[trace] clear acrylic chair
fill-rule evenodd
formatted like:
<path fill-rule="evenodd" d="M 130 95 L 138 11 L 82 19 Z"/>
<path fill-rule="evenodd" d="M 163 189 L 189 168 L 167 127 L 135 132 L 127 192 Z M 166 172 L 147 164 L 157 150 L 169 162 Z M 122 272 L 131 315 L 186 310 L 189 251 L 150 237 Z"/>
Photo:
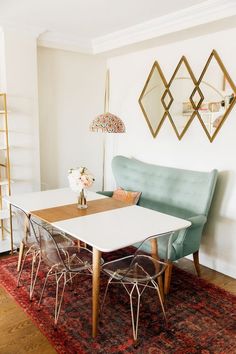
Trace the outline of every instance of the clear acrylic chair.
<path fill-rule="evenodd" d="M 167 264 L 154 258 L 143 250 L 147 249 L 146 243 L 147 244 L 156 237 L 150 237 L 143 241 L 138 247 L 135 253 L 106 263 L 103 265 L 102 269 L 105 274 L 109 276 L 109 279 L 106 287 L 101 309 L 101 314 L 104 306 L 106 297 L 110 284 L 121 284 L 124 288 L 129 296 L 130 300 L 130 307 L 134 344 L 137 345 L 139 317 L 140 303 L 141 296 L 147 288 L 154 288 L 157 292 L 162 310 L 166 322 L 166 315 L 162 298 L 158 282 L 158 278 L 162 276 L 167 266 Z M 134 298 L 136 292 L 137 302 L 136 315 L 134 308 Z"/>
<path fill-rule="evenodd" d="M 91 275 L 92 273 L 92 252 L 87 248 L 75 246 L 60 248 L 52 233 L 46 228 L 35 220 L 31 219 L 31 223 L 35 236 L 38 240 L 40 247 L 40 251 L 41 259 L 48 269 L 40 297 L 39 304 L 40 305 L 42 301 L 44 293 L 49 277 L 55 277 L 56 283 L 56 293 L 54 315 L 54 325 L 57 326 L 63 299 L 65 287 L 68 282 L 72 283 L 73 278 L 77 275 L 84 273 Z M 60 284 L 62 280 L 62 289 L 60 294 Z"/>
<path fill-rule="evenodd" d="M 39 243 L 32 229 L 30 221 L 30 216 L 24 211 L 18 207 L 14 207 L 15 214 L 17 223 L 17 229 L 20 234 L 21 241 L 20 245 L 20 249 L 18 265 L 18 271 L 19 271 L 17 283 L 17 287 L 19 287 L 22 274 L 23 270 L 24 270 L 25 262 L 28 257 L 32 258 L 31 267 L 30 285 L 29 294 L 30 300 L 32 300 L 35 284 L 36 283 L 41 261 L 40 252 L 40 248 Z M 69 247 L 73 245 L 73 241 L 55 229 L 54 230 L 51 226 L 47 226 L 51 231 L 54 235 L 54 237 L 58 240 L 60 247 Z"/>
<path fill-rule="evenodd" d="M 35 267 L 40 251 L 39 245 L 30 228 L 29 218 L 28 214 L 18 207 L 14 207 L 15 216 L 17 221 L 17 229 L 20 234 L 21 241 L 20 246 L 20 252 L 18 262 L 18 269 L 19 271 L 17 283 L 17 287 L 19 287 L 22 274 L 25 264 L 27 257 L 32 257 L 31 267 L 30 286 L 29 293 L 30 299 L 32 299 L 35 283 L 37 278 L 39 263 L 36 272 Z"/>

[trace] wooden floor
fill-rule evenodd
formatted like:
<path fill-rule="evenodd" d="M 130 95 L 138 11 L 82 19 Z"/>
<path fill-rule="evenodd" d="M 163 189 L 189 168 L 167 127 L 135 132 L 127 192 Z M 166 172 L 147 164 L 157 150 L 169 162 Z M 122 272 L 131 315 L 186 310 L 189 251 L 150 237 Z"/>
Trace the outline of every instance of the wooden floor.
<path fill-rule="evenodd" d="M 30 321 L 28 317 L 14 300 L 0 287 L 0 354 L 23 354 L 27 353 L 34 354 L 52 354 L 56 353 L 46 338 L 41 333 L 34 324 Z M 202 277 L 208 281 L 217 285 L 226 290 L 236 294 L 236 279 L 231 278 L 208 268 L 201 266 Z M 193 262 L 187 259 L 183 259 L 175 265 L 195 275 Z"/>

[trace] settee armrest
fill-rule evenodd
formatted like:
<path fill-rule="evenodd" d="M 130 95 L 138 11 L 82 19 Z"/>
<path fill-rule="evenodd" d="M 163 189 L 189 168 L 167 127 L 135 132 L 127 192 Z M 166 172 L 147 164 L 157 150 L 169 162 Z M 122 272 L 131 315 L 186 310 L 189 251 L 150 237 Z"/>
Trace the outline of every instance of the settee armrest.
<path fill-rule="evenodd" d="M 188 222 L 189 221 L 193 224 L 189 227 L 194 228 L 195 228 L 199 226 L 203 226 L 206 223 L 207 219 L 205 215 L 198 215 L 188 218 Z"/>
<path fill-rule="evenodd" d="M 112 197 L 113 193 L 113 191 L 98 191 L 97 193 L 108 197 Z"/>
<path fill-rule="evenodd" d="M 174 234 L 172 236 L 169 240 L 168 248 L 167 253 L 167 259 L 170 259 L 171 248 L 171 244 L 174 249 L 176 254 L 176 259 L 181 258 L 184 256 L 184 243 L 189 229 L 194 229 L 202 226 L 206 223 L 207 219 L 205 215 L 200 214 L 186 219 L 192 223 L 190 227 L 186 229 L 181 230 Z M 173 239 L 175 235 L 177 235 L 176 239 L 175 239 L 172 244 L 172 239 Z"/>

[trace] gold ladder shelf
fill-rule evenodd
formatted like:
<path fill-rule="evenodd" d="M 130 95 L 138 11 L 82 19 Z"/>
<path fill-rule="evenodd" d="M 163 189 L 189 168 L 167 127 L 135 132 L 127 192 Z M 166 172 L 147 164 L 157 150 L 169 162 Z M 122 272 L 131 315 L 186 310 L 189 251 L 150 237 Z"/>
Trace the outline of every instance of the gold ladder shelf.
<path fill-rule="evenodd" d="M 0 225 L 1 229 L 0 244 L 3 247 L 0 247 L 0 253 L 10 250 L 10 241 L 8 246 L 8 240 L 4 238 L 4 230 L 8 232 L 7 228 L 4 225 L 4 220 L 9 219 L 10 215 L 9 209 L 5 208 L 3 204 L 3 199 L 2 199 L 4 195 L 10 195 L 11 193 L 10 165 L 9 143 L 8 136 L 8 119 L 7 104 L 6 93 L 0 93 Z"/>

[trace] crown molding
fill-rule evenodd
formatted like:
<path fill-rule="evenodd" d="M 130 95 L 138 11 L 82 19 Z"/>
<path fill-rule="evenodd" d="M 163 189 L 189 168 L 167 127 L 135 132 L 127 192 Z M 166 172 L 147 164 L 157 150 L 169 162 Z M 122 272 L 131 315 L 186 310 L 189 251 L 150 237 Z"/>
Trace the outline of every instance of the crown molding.
<path fill-rule="evenodd" d="M 38 39 L 38 46 L 71 51 L 78 52 L 86 54 L 93 54 L 93 50 L 91 40 L 86 40 L 81 38 L 77 38 L 63 34 L 55 32 L 50 31 L 46 31 L 40 35 Z"/>
<path fill-rule="evenodd" d="M 93 53 L 96 54 L 108 51 L 143 41 L 190 28 L 212 22 L 236 15 L 236 0 L 207 0 L 202 3 L 190 7 L 143 23 L 138 25 L 133 26 L 120 31 L 114 32 L 104 36 L 92 39 L 92 43 Z"/>

